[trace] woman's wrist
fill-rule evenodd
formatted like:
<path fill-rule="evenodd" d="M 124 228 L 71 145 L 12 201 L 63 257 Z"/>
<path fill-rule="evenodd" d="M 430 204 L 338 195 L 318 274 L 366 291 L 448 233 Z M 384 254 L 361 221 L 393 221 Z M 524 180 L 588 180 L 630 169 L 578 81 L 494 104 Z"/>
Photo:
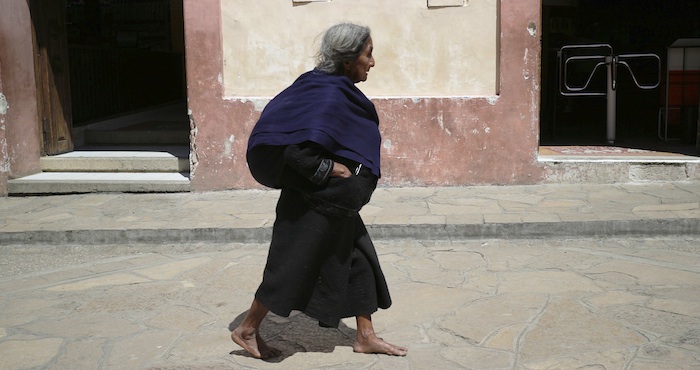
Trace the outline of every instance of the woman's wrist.
<path fill-rule="evenodd" d="M 333 168 L 331 171 L 331 177 L 350 178 L 351 174 L 350 170 L 346 166 L 342 164 L 337 162 L 333 162 Z"/>

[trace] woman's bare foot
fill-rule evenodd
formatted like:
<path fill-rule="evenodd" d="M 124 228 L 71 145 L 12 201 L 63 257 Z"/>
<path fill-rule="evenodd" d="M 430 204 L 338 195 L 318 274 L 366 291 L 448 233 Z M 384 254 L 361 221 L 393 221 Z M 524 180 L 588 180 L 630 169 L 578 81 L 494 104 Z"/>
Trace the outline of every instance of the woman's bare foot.
<path fill-rule="evenodd" d="M 354 352 L 360 353 L 377 354 L 383 354 L 395 356 L 406 356 L 408 350 L 406 348 L 394 345 L 386 342 L 382 339 L 376 336 L 376 334 L 372 333 L 366 336 L 358 335 L 358 339 L 354 342 L 353 347 Z"/>
<path fill-rule="evenodd" d="M 281 351 L 275 348 L 268 346 L 256 330 L 244 330 L 239 326 L 230 334 L 233 341 L 254 357 L 260 359 L 267 359 L 276 357 L 282 355 Z"/>

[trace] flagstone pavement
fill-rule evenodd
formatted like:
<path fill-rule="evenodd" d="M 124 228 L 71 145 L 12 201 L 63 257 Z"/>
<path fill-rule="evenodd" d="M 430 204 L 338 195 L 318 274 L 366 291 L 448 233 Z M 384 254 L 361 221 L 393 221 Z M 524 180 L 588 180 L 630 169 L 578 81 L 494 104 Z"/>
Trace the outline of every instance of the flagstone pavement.
<path fill-rule="evenodd" d="M 479 187 L 456 189 L 380 189 L 363 213 L 389 283 L 394 305 L 373 315 L 378 334 L 386 340 L 409 348 L 405 358 L 353 353 L 351 345 L 356 334 L 354 319 L 344 319 L 338 329 L 322 328 L 299 312 L 287 318 L 269 315 L 260 329 L 269 344 L 282 350 L 283 356 L 265 361 L 253 359 L 230 340 L 230 331 L 243 318 L 263 274 L 276 193 L 257 191 L 204 194 L 104 194 L 0 199 L 0 369 L 581 369 L 700 369 L 700 185 L 687 183 L 596 186 Z"/>

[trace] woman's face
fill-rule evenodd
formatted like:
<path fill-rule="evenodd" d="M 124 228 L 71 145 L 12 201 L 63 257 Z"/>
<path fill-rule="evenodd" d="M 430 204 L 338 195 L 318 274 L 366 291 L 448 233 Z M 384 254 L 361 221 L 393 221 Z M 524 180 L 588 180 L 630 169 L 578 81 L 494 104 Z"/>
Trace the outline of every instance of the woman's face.
<path fill-rule="evenodd" d="M 353 83 L 356 83 L 367 80 L 369 70 L 376 64 L 372 54 L 373 50 L 373 45 L 371 36 L 366 43 L 364 48 L 359 57 L 354 62 L 345 62 L 344 66 L 345 68 L 345 75 L 350 78 Z"/>

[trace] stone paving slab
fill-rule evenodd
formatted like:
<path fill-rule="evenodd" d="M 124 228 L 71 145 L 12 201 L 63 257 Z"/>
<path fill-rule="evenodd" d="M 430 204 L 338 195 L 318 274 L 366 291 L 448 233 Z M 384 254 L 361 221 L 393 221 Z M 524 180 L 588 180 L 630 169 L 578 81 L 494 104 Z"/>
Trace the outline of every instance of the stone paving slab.
<path fill-rule="evenodd" d="M 260 329 L 270 344 L 282 350 L 283 356 L 266 362 L 249 357 L 229 339 L 230 331 L 241 319 L 260 280 L 267 253 L 267 244 L 223 244 L 137 245 L 0 247 L 0 368 L 5 369 L 350 369 L 700 369 L 700 240 L 696 237 L 667 238 L 531 239 L 399 240 L 383 240 L 376 243 L 395 305 L 372 316 L 380 337 L 409 347 L 409 355 L 402 358 L 352 353 L 351 345 L 356 331 L 353 319 L 344 319 L 338 329 L 325 329 L 298 312 L 287 318 L 269 315 Z M 37 261 L 39 255 L 54 257 Z"/>

